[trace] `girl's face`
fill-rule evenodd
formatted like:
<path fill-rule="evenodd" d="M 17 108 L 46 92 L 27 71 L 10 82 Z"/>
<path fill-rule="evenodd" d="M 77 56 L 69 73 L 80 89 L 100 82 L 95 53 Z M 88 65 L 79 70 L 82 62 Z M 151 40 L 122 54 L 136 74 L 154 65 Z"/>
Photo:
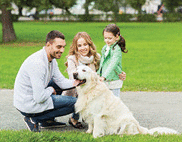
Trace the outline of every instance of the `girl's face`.
<path fill-rule="evenodd" d="M 115 42 L 119 40 L 119 36 L 118 35 L 114 36 L 112 32 L 105 32 L 104 30 L 104 40 L 107 45 L 110 46 L 115 43 Z"/>
<path fill-rule="evenodd" d="M 89 52 L 89 45 L 85 40 L 84 38 L 79 38 L 77 42 L 77 48 L 79 53 L 83 56 L 87 56 Z"/>

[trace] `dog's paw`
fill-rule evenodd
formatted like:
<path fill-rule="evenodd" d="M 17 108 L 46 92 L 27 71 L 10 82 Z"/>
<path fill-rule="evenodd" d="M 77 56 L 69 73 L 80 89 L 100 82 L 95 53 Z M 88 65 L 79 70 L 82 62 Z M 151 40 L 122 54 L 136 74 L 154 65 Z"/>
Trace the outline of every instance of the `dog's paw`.
<path fill-rule="evenodd" d="M 89 129 L 85 132 L 88 133 L 92 133 L 92 131 L 93 130 Z"/>
<path fill-rule="evenodd" d="M 95 138 L 105 136 L 103 134 L 99 134 L 93 133 L 93 137 Z"/>

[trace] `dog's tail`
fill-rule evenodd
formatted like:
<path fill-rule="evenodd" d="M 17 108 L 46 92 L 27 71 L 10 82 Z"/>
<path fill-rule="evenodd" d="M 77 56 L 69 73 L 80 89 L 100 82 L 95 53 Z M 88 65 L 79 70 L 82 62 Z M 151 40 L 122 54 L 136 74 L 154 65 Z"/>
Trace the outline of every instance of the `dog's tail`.
<path fill-rule="evenodd" d="M 155 133 L 158 134 L 180 134 L 180 133 L 173 129 L 165 127 L 155 127 L 157 128 L 153 128 L 148 131 L 149 134 L 154 135 Z"/>

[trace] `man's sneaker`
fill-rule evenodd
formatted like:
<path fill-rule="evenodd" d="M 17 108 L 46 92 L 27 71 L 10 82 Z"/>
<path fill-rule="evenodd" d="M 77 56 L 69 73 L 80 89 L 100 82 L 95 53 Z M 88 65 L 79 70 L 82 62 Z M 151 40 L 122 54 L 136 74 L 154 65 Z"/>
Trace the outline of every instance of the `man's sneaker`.
<path fill-rule="evenodd" d="M 24 117 L 24 121 L 27 127 L 30 131 L 36 132 L 40 132 L 38 123 L 35 122 L 31 119 L 33 118 L 28 117 Z"/>
<path fill-rule="evenodd" d="M 40 128 L 48 128 L 61 127 L 65 127 L 66 125 L 67 124 L 62 122 L 58 122 L 55 120 L 50 120 L 40 123 Z"/>

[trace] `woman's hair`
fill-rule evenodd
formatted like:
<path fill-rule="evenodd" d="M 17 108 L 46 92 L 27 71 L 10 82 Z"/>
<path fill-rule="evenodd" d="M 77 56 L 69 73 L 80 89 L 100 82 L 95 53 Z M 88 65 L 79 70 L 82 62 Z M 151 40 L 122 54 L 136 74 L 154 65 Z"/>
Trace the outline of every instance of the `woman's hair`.
<path fill-rule="evenodd" d="M 91 37 L 85 32 L 78 32 L 73 39 L 72 44 L 70 47 L 69 53 L 67 57 L 67 58 L 71 55 L 75 55 L 77 62 L 78 60 L 79 55 L 78 50 L 77 43 L 78 39 L 82 38 L 85 39 L 86 42 L 89 46 L 89 51 L 88 55 L 89 57 L 93 55 L 94 59 L 94 63 L 96 70 L 99 68 L 100 57 L 99 56 L 97 53 L 96 48 L 93 42 L 92 41 Z M 66 61 L 65 65 L 68 66 Z"/>
<path fill-rule="evenodd" d="M 106 32 L 111 32 L 114 36 L 118 35 L 120 38 L 118 42 L 117 43 L 120 47 L 122 51 L 122 52 L 127 53 L 128 51 L 129 50 L 125 51 L 126 50 L 125 45 L 126 47 L 125 40 L 122 36 L 121 36 L 119 27 L 117 25 L 113 24 L 108 24 L 110 25 L 107 25 L 103 31 L 103 35 L 105 31 Z"/>

